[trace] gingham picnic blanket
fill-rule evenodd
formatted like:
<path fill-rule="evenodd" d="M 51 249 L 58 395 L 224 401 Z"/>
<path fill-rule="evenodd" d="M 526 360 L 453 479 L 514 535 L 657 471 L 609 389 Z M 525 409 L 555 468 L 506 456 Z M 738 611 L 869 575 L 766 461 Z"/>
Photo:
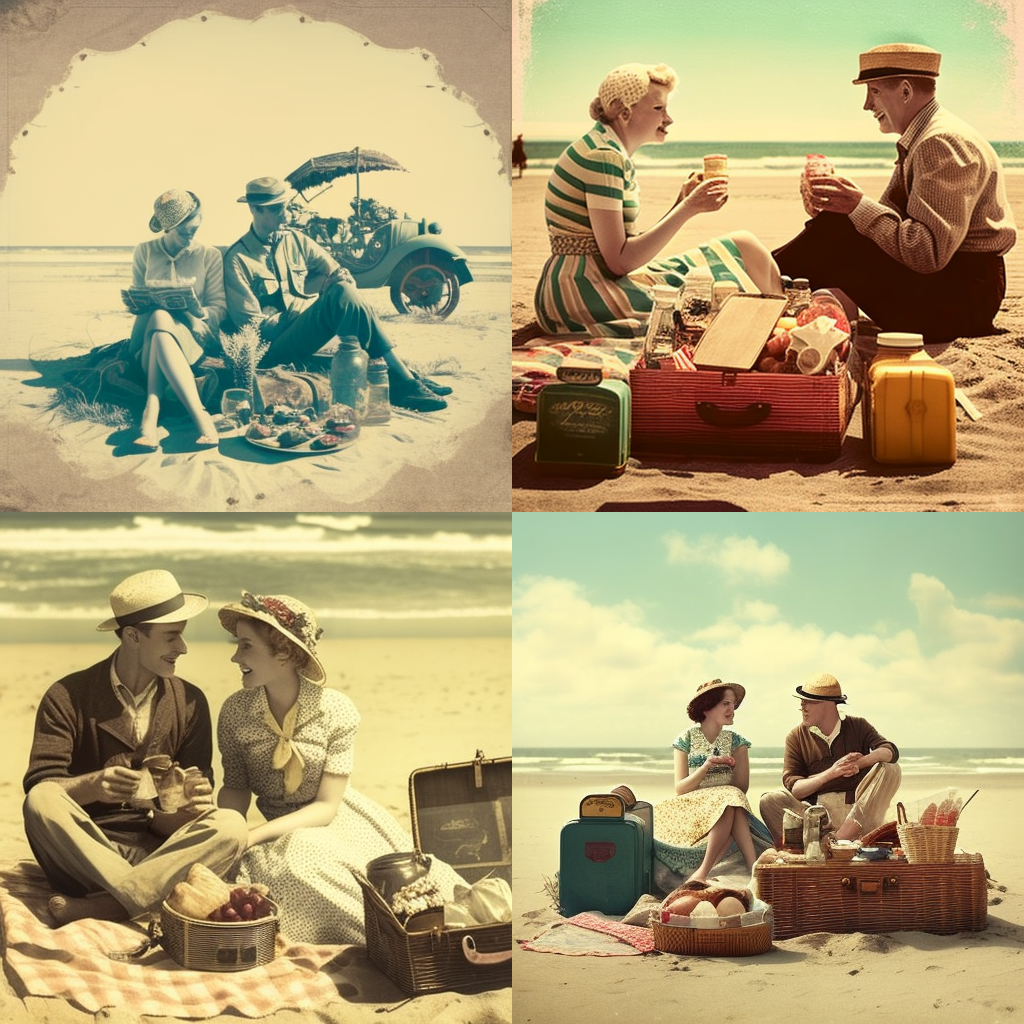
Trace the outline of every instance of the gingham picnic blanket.
<path fill-rule="evenodd" d="M 30 861 L 0 864 L 0 905 L 5 943 L 4 958 L 20 995 L 60 997 L 91 1013 L 109 1006 L 130 1006 L 138 1014 L 206 1019 L 229 1010 L 247 1017 L 261 1017 L 282 1008 L 318 1007 L 340 997 L 335 982 L 323 968 L 349 947 L 294 944 L 279 935 L 277 956 L 270 964 L 235 973 L 203 972 L 183 969 L 160 947 L 151 948 L 140 960 L 128 963 L 112 960 L 105 954 L 139 947 L 147 936 L 140 925 L 88 920 L 74 922 L 57 929 L 52 928 L 46 905 L 52 891 L 38 866 Z"/>

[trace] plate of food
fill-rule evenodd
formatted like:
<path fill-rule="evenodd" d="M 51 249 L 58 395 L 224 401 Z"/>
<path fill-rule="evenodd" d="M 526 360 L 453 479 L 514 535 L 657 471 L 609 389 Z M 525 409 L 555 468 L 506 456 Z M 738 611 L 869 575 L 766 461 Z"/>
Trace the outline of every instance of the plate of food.
<path fill-rule="evenodd" d="M 359 436 L 360 428 L 351 407 L 335 404 L 320 418 L 314 408 L 298 410 L 285 406 L 269 406 L 264 412 L 253 415 L 244 433 L 245 439 L 254 446 L 266 450 L 292 455 L 321 455 L 339 451 L 352 445 Z"/>

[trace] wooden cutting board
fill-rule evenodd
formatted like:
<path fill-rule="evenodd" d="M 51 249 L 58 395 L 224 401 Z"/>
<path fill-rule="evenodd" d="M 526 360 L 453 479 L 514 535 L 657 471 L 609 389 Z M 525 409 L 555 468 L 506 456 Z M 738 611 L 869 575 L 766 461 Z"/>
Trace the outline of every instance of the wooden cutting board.
<path fill-rule="evenodd" d="M 785 308 L 787 300 L 784 296 L 740 294 L 730 298 L 718 313 L 695 347 L 694 362 L 699 369 L 751 370 L 764 345 Z"/>

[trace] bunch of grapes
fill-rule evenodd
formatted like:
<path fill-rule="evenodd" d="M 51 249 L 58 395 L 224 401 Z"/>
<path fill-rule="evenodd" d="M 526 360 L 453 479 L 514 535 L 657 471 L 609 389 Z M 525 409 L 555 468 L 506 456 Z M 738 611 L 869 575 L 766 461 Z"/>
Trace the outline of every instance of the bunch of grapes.
<path fill-rule="evenodd" d="M 232 890 L 229 901 L 211 912 L 206 919 L 212 921 L 230 923 L 241 923 L 267 917 L 274 913 L 274 909 L 263 893 L 256 888 L 238 887 Z"/>

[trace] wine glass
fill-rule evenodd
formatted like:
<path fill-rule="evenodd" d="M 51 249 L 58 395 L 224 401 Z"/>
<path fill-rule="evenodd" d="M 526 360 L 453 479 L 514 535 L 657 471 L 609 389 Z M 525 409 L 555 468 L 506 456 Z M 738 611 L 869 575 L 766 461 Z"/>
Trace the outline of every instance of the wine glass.
<path fill-rule="evenodd" d="M 251 396 L 249 390 L 242 388 L 229 388 L 224 391 L 221 401 L 221 411 L 231 429 L 237 429 L 248 423 L 251 416 Z"/>

